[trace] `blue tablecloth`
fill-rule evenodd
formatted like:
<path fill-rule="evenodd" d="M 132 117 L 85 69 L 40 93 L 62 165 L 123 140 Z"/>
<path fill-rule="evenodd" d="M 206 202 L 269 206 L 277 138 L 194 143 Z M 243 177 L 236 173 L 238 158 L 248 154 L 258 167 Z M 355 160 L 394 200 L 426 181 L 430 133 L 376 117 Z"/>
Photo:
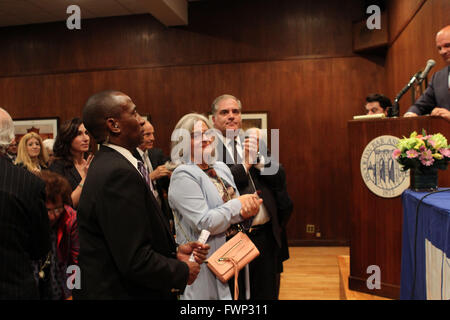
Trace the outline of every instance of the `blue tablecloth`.
<path fill-rule="evenodd" d="M 416 212 L 417 206 L 422 198 L 429 193 L 415 192 L 408 189 L 402 195 L 403 211 L 402 245 L 401 282 L 400 299 L 450 299 L 450 191 L 432 194 L 426 197 L 420 205 L 417 217 Z M 413 249 L 416 245 L 415 255 Z"/>

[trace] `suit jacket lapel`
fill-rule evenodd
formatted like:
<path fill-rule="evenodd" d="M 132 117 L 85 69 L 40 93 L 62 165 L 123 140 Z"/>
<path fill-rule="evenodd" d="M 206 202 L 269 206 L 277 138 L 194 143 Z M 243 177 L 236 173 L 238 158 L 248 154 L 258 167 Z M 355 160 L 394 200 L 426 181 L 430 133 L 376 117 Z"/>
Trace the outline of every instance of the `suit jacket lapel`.
<path fill-rule="evenodd" d="M 222 152 L 221 156 L 219 153 L 219 158 L 216 160 L 226 163 L 227 165 L 234 164 L 234 159 L 233 154 L 231 154 L 224 142 L 224 140 L 220 140 L 220 142 L 219 142 L 222 146 L 221 150 Z M 239 155 L 238 156 L 239 158 Z"/>
<path fill-rule="evenodd" d="M 152 168 L 153 170 L 159 165 L 159 161 L 157 153 L 152 149 L 150 149 L 146 152 L 148 152 L 148 156 L 151 163 Z"/>
<path fill-rule="evenodd" d="M 101 148 L 107 148 L 107 150 L 113 151 L 115 155 L 116 154 L 118 158 L 123 159 L 123 160 L 128 166 L 134 170 L 141 180 L 144 185 L 145 185 L 147 193 L 147 195 L 152 203 L 154 208 L 156 212 L 154 213 L 159 219 L 164 226 L 172 242 L 174 243 L 174 241 L 173 237 L 171 233 L 169 224 L 162 211 L 160 206 L 154 196 L 153 193 L 150 188 L 147 184 L 145 180 L 133 165 L 117 151 L 111 148 L 109 148 L 105 146 L 101 146 Z M 138 155 L 140 159 L 142 159 L 136 149 L 132 153 L 136 158 L 136 154 Z"/>
<path fill-rule="evenodd" d="M 132 153 L 133 156 L 139 161 L 144 162 L 140 154 L 137 149 L 134 149 Z"/>
<path fill-rule="evenodd" d="M 433 82 L 435 94 L 435 101 L 439 107 L 445 107 L 445 105 L 449 106 L 450 102 L 449 97 L 450 97 L 449 92 L 449 70 L 450 66 L 446 68 L 441 70 L 437 73 L 434 76 Z"/>

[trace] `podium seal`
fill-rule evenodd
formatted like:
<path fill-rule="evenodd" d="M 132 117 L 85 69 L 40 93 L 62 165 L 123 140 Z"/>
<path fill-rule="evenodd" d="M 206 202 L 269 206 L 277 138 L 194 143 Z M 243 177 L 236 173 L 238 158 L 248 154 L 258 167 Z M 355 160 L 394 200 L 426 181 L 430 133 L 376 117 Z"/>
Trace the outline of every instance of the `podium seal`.
<path fill-rule="evenodd" d="M 383 135 L 376 138 L 369 142 L 362 153 L 360 164 L 361 174 L 364 181 L 368 189 L 378 196 L 385 198 L 393 198 L 402 194 L 404 190 L 410 186 L 409 171 L 404 172 L 400 170 L 400 165 L 392 158 L 392 154 L 399 140 L 396 136 Z"/>

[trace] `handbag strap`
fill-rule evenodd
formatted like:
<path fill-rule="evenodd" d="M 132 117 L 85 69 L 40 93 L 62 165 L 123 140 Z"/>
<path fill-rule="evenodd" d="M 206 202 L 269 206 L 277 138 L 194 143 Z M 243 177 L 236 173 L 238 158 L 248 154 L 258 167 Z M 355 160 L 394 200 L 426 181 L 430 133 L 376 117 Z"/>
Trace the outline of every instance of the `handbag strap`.
<path fill-rule="evenodd" d="M 257 192 L 257 190 L 251 175 L 249 171 L 248 173 L 249 179 L 252 185 L 254 192 Z"/>
<path fill-rule="evenodd" d="M 234 272 L 235 276 L 234 285 L 234 300 L 238 300 L 239 293 L 238 278 L 239 273 L 238 266 L 237 262 L 232 258 L 230 258 L 226 257 L 222 259 L 225 261 L 230 261 L 233 265 Z M 176 214 L 176 213 L 173 214 L 174 218 L 176 222 L 180 228 L 186 240 L 191 241 L 187 235 L 179 222 L 179 220 Z M 242 229 L 242 227 L 239 223 L 239 227 L 241 227 Z"/>
<path fill-rule="evenodd" d="M 226 257 L 227 258 L 223 258 L 223 261 L 229 261 L 233 264 L 234 274 L 234 300 L 238 300 L 239 295 L 238 276 L 239 274 L 238 265 L 234 258 L 230 258 Z"/>
<path fill-rule="evenodd" d="M 181 230 L 185 238 L 188 242 L 192 242 L 188 236 L 187 235 L 180 223 L 176 212 L 172 212 L 175 214 L 173 214 L 175 221 Z"/>

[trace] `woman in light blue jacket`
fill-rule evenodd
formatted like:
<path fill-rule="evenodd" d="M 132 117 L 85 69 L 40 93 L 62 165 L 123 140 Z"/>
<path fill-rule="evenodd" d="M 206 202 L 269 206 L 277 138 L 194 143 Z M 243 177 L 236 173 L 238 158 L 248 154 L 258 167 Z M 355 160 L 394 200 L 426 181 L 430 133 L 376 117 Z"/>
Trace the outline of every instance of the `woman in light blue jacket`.
<path fill-rule="evenodd" d="M 232 225 L 243 221 L 253 216 L 258 212 L 261 201 L 256 195 L 247 195 L 239 196 L 230 170 L 223 162 L 215 162 L 211 156 L 213 148 L 214 132 L 208 119 L 200 114 L 193 113 L 184 116 L 178 123 L 172 136 L 172 141 L 176 140 L 172 147 L 172 163 L 176 168 L 172 174 L 168 194 L 169 203 L 175 216 L 176 240 L 179 244 L 197 240 L 202 230 L 207 230 L 211 233 L 207 242 L 210 246 L 208 257 L 226 242 L 226 232 Z M 187 300 L 216 300 L 231 299 L 231 294 L 228 284 L 222 284 L 204 263 L 196 280 L 192 285 L 187 286 L 181 298 Z"/>

